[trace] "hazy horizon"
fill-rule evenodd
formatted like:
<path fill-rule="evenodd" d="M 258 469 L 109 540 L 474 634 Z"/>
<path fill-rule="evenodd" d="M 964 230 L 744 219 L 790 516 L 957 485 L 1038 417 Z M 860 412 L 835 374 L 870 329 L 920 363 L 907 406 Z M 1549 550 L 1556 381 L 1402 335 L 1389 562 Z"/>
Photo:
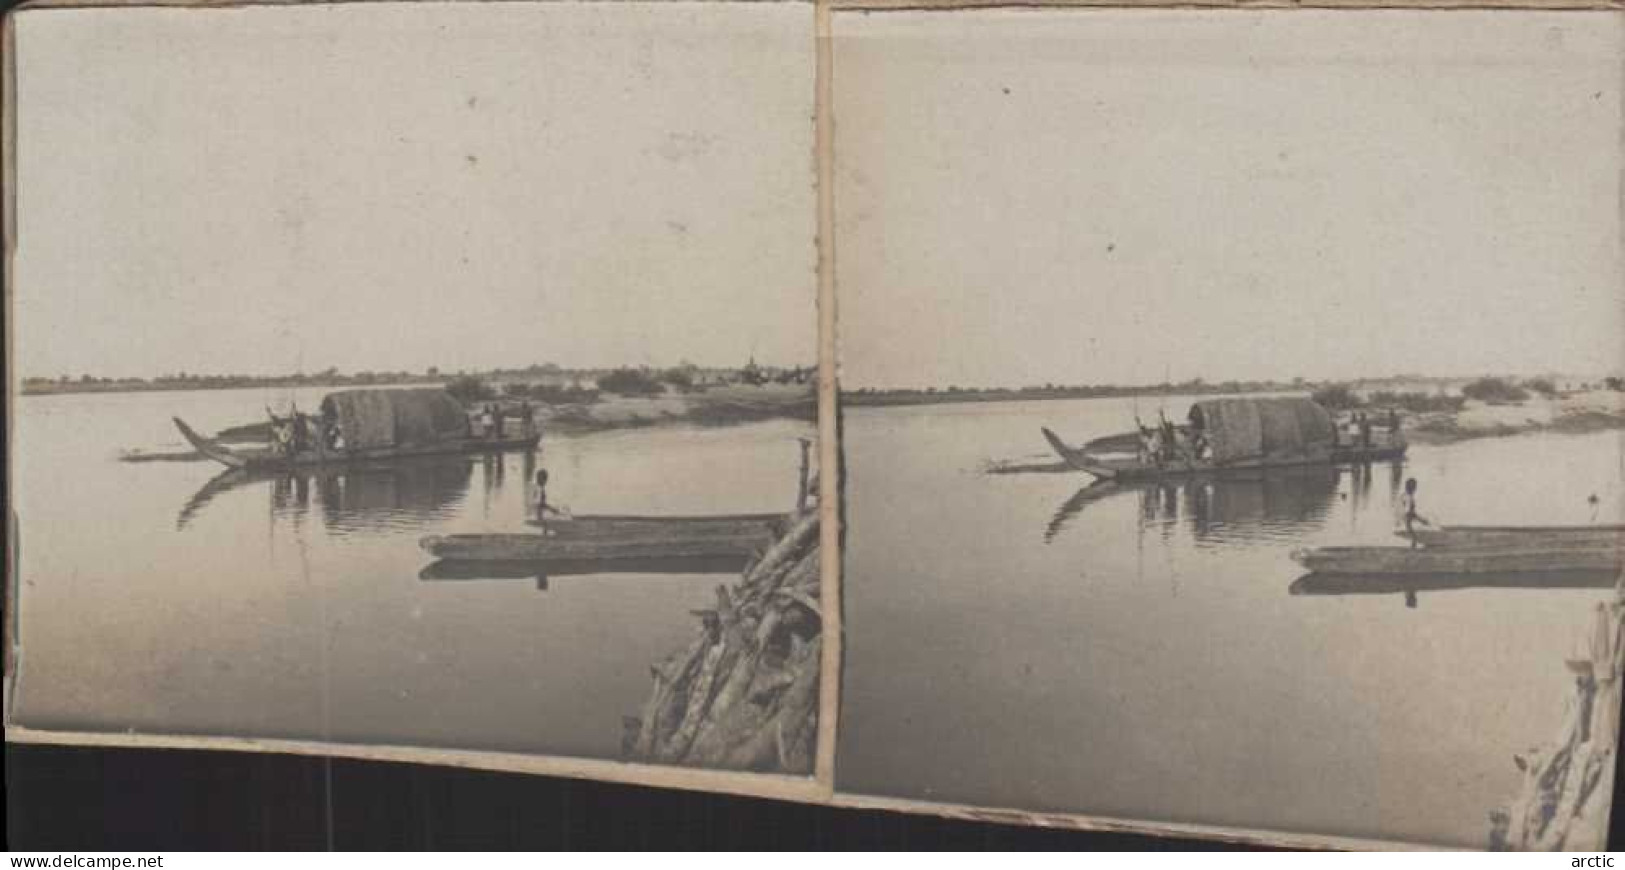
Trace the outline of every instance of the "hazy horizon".
<path fill-rule="evenodd" d="M 18 244 L 13 305 L 16 377 L 144 376 L 181 371 L 264 375 L 338 368 L 346 371 L 515 368 L 543 359 L 584 368 L 692 362 L 717 367 L 816 357 L 815 205 L 812 118 L 814 39 L 809 4 L 615 3 L 611 4 L 378 4 L 197 9 L 38 9 L 17 13 Z"/>
<path fill-rule="evenodd" d="M 1622 18 L 1611 12 L 1068 10 L 837 13 L 835 23 L 836 204 L 841 373 L 846 388 L 1289 379 L 1342 380 L 1393 371 L 1465 378 L 1490 372 L 1625 372 L 1625 258 L 1621 254 Z"/>
<path fill-rule="evenodd" d="M 1326 384 L 1397 383 L 1409 381 L 1432 383 L 1441 381 L 1464 382 L 1487 377 L 1521 382 L 1541 378 L 1556 379 L 1560 387 L 1567 382 L 1577 387 L 1583 383 L 1590 383 L 1601 389 L 1603 378 L 1616 376 L 1613 372 L 1591 374 L 1549 371 L 1484 371 L 1462 374 L 1402 373 L 1390 374 L 1356 374 L 1340 377 L 1316 378 L 1286 376 L 1247 378 L 1211 378 L 1199 376 L 1171 381 L 1154 380 L 1109 382 L 1067 381 L 1051 380 L 1026 383 L 973 384 L 963 383 L 927 383 L 878 386 L 841 384 L 843 393 L 867 389 L 875 392 L 941 390 L 953 387 L 966 392 L 1052 388 L 1065 389 L 1086 387 L 1097 388 L 1154 390 L 1190 386 L 1199 381 L 1204 388 L 1218 387 L 1231 383 L 1238 385 L 1265 384 L 1287 388 L 1309 387 Z"/>
<path fill-rule="evenodd" d="M 347 369 L 336 367 L 313 370 L 287 370 L 255 374 L 238 371 L 185 370 L 140 374 L 111 375 L 97 372 L 64 372 L 49 376 L 28 374 L 21 378 L 23 382 L 40 380 L 56 382 L 65 377 L 70 381 L 77 381 L 86 375 L 106 381 L 153 381 L 163 378 L 202 378 L 239 377 L 260 379 L 342 377 L 347 378 L 365 374 L 385 376 L 439 377 L 523 372 L 530 369 L 541 369 L 569 373 L 634 369 L 664 370 L 692 366 L 702 371 L 722 371 L 737 370 L 753 360 L 759 367 L 774 369 L 816 367 L 816 361 L 782 361 L 758 358 L 748 359 L 738 364 L 704 365 L 687 360 L 631 364 L 627 363 L 592 366 L 581 366 L 555 363 L 548 361 L 475 368 L 462 367 L 454 368 L 434 366 L 436 372 L 430 373 L 427 367 L 400 369 L 367 368 Z"/>

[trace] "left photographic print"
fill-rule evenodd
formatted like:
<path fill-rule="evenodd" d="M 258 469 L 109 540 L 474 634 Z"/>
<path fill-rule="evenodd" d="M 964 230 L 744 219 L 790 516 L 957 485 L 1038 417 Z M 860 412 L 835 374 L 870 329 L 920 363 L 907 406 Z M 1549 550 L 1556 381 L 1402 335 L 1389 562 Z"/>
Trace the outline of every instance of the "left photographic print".
<path fill-rule="evenodd" d="M 16 577 L 8 731 L 14 740 L 260 747 L 434 760 L 595 776 L 678 767 L 809 775 L 817 755 L 820 664 L 814 15 L 810 2 L 381 3 L 210 8 L 24 8 L 8 18 L 9 489 Z"/>

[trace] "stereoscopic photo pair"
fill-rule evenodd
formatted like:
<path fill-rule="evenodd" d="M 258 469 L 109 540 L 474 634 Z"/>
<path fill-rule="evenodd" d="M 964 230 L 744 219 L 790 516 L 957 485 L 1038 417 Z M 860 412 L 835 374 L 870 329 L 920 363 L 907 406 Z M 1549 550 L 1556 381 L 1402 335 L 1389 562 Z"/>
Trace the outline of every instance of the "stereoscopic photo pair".
<path fill-rule="evenodd" d="M 1614 9 L 1190 9 L 950 3 L 560 1 L 196 6 L 27 4 L 7 17 L 5 115 L 10 508 L 6 722 L 9 741 L 314 753 L 565 775 L 1054 825 L 1200 835 L 1284 845 L 1598 849 L 1606 842 L 1618 726 L 1625 504 L 1625 241 L 1621 220 L 1625 15 Z"/>

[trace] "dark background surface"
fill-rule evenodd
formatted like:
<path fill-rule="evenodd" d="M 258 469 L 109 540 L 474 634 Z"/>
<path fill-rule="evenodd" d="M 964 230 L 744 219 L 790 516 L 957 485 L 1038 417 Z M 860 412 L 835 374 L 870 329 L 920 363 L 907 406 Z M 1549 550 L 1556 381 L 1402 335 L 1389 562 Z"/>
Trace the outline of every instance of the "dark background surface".
<path fill-rule="evenodd" d="M 1219 843 L 964 822 L 903 813 L 842 809 L 720 795 L 563 779 L 424 766 L 290 756 L 213 752 L 6 746 L 6 833 L 9 849 L 48 851 L 272 850 L 705 849 L 1040 849 L 1117 850 L 1238 848 Z M 1615 814 L 1610 833 L 1611 849 L 1622 844 L 1620 812 Z M 1615 805 L 1623 804 L 1616 776 Z"/>
<path fill-rule="evenodd" d="M 8 846 L 14 850 L 61 851 L 259 850 L 263 849 L 342 850 L 586 849 L 913 848 L 1215 849 L 1223 844 L 976 823 L 890 812 L 841 809 L 703 793 L 427 766 L 243 753 L 6 746 L 6 809 Z"/>

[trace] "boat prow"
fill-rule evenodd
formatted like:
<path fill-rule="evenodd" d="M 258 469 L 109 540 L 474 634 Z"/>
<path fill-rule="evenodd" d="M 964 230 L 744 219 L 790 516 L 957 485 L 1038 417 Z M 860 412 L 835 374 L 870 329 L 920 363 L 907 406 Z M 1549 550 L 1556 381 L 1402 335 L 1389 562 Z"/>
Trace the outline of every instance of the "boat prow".
<path fill-rule="evenodd" d="M 1068 445 L 1054 432 L 1046 427 L 1041 427 L 1042 433 L 1052 448 L 1069 467 L 1092 474 L 1101 479 L 1111 479 L 1117 475 L 1117 470 L 1101 462 L 1091 458 L 1084 449 L 1074 448 Z"/>
<path fill-rule="evenodd" d="M 219 462 L 231 468 L 246 468 L 249 464 L 249 460 L 217 442 L 201 435 L 178 417 L 171 417 L 174 423 L 187 442 L 202 455 Z"/>

